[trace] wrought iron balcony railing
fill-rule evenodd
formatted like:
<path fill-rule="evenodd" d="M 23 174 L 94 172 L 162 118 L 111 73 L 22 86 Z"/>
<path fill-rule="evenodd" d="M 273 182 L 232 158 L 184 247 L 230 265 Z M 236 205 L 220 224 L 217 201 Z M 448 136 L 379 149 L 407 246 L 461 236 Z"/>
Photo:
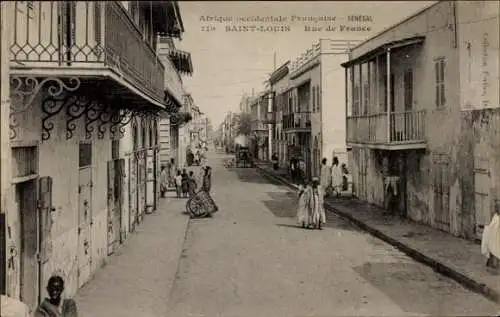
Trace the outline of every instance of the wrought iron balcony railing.
<path fill-rule="evenodd" d="M 422 143 L 426 141 L 425 118 L 425 110 L 420 110 L 416 111 L 395 112 L 388 114 L 382 113 L 367 115 L 360 115 L 347 117 L 347 143 L 377 144 L 387 144 Z"/>
<path fill-rule="evenodd" d="M 296 113 L 292 113 L 283 115 L 283 129 L 287 130 L 294 129 L 303 129 L 307 130 L 311 128 L 311 113 L 309 112 L 294 112 Z"/>
<path fill-rule="evenodd" d="M 101 71 L 105 69 L 112 69 L 120 76 L 144 93 L 157 100 L 163 100 L 164 94 L 164 68 L 151 45 L 146 39 L 148 35 L 141 31 L 127 11 L 119 1 L 100 2 L 82 1 L 43 1 L 35 2 L 30 6 L 26 5 L 27 1 L 16 1 L 14 17 L 15 23 L 13 41 L 10 46 L 11 61 L 16 68 L 24 67 L 29 68 L 72 68 L 89 74 L 90 70 Z"/>

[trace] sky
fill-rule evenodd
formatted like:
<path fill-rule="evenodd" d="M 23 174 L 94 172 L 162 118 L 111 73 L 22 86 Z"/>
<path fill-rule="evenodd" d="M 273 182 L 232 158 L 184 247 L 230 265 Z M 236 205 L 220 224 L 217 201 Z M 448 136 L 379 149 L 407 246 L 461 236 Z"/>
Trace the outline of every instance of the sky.
<path fill-rule="evenodd" d="M 211 120 L 215 129 L 222 122 L 227 111 L 239 111 L 239 102 L 244 94 L 258 93 L 264 89 L 264 83 L 275 66 L 278 67 L 288 60 L 294 60 L 310 48 L 322 38 L 345 40 L 364 40 L 436 1 L 398 1 L 394 2 L 370 1 L 365 2 L 351 1 L 296 1 L 292 2 L 278 1 L 180 1 L 180 8 L 185 30 L 181 41 L 176 42 L 178 49 L 190 52 L 194 70 L 192 76 L 183 76 L 184 89 L 192 94 L 194 101 Z M 347 22 L 349 15 L 361 15 L 367 17 L 365 22 Z M 262 27 L 273 31 L 243 31 L 242 26 Z M 340 25 L 357 26 L 364 30 L 353 31 L 340 30 Z M 272 17 L 272 21 L 256 21 L 240 20 L 248 18 L 261 18 Z M 321 31 L 306 31 L 306 26 L 315 28 L 322 27 Z M 335 30 L 326 31 L 328 26 L 336 26 Z"/>

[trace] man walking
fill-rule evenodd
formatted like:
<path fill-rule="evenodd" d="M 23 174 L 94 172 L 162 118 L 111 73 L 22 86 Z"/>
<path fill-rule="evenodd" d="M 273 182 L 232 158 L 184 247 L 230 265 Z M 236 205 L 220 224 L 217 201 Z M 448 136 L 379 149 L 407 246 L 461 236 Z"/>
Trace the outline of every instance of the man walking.
<path fill-rule="evenodd" d="M 323 158 L 321 163 L 320 182 L 321 187 L 323 190 L 324 195 L 326 196 L 326 190 L 330 187 L 331 181 L 331 173 L 330 169 L 327 165 L 327 159 Z"/>

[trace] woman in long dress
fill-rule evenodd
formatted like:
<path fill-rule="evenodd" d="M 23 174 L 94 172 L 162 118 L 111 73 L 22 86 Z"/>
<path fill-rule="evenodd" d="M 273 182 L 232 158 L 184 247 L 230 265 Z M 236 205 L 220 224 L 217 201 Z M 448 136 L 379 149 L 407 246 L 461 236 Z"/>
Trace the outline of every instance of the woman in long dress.
<path fill-rule="evenodd" d="M 333 192 L 336 193 L 337 197 L 341 195 L 340 194 L 342 189 L 343 182 L 343 178 L 342 171 L 339 165 L 339 161 L 337 157 L 334 157 L 333 160 L 331 170 L 331 184 Z"/>
<path fill-rule="evenodd" d="M 309 205 L 312 191 L 310 185 L 304 182 L 299 186 L 298 197 L 298 201 L 297 220 L 298 224 L 304 228 L 309 227 L 310 223 Z"/>
<path fill-rule="evenodd" d="M 319 179 L 314 177 L 310 191 L 311 193 L 309 201 L 309 210 L 311 217 L 310 224 L 313 228 L 322 229 L 322 225 L 326 223 L 326 216 L 324 208 L 324 195 L 322 187 L 319 183 Z"/>

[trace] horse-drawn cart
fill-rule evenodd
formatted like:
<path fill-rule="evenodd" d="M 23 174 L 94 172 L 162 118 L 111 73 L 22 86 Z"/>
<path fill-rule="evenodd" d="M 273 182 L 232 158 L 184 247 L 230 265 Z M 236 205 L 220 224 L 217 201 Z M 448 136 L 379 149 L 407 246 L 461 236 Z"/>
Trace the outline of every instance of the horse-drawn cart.
<path fill-rule="evenodd" d="M 236 149 L 235 158 L 236 163 L 236 167 L 253 167 L 253 162 L 250 153 L 249 148 L 247 147 L 238 146 Z"/>

